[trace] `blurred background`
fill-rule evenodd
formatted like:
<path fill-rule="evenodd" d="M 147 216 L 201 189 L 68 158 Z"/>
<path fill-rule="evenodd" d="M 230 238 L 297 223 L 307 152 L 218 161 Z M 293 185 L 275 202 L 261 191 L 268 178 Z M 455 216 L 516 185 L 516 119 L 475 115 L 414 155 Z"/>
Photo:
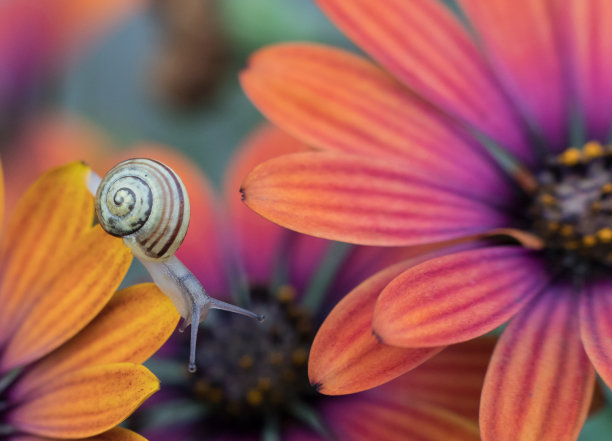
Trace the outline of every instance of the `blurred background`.
<path fill-rule="evenodd" d="M 84 140 L 91 139 L 117 149 L 129 148 L 140 142 L 160 143 L 181 151 L 209 177 L 215 185 L 219 186 L 231 155 L 247 135 L 263 118 L 245 97 L 238 83 L 238 73 L 247 64 L 249 55 L 260 47 L 277 42 L 296 41 L 320 42 L 357 50 L 325 17 L 310 0 L 133 0 L 94 2 L 74 0 L 5 0 L 0 3 L 0 153 L 9 182 L 27 182 L 48 166 L 46 157 L 33 153 L 32 144 L 50 144 L 56 158 L 95 161 L 96 154 Z M 612 438 L 612 411 L 607 407 L 589 420 L 581 436 L 580 441 L 602 441 Z M 66 132 L 72 123 L 78 126 L 79 137 Z M 91 136 L 81 137 L 84 126 Z"/>
<path fill-rule="evenodd" d="M 160 0 L 120 2 L 110 1 L 105 11 L 77 11 L 76 1 L 56 0 L 42 2 L 10 0 L 20 7 L 0 6 L 0 25 L 7 24 L 0 32 L 13 47 L 0 48 L 0 101 L 3 156 L 18 154 L 15 137 L 26 125 L 57 114 L 85 119 L 102 130 L 116 148 L 127 147 L 144 140 L 162 143 L 182 151 L 195 161 L 214 182 L 218 183 L 230 155 L 242 139 L 262 118 L 242 93 L 236 75 L 246 64 L 250 53 L 263 46 L 277 42 L 307 40 L 351 47 L 350 43 L 310 1 L 256 0 Z"/>

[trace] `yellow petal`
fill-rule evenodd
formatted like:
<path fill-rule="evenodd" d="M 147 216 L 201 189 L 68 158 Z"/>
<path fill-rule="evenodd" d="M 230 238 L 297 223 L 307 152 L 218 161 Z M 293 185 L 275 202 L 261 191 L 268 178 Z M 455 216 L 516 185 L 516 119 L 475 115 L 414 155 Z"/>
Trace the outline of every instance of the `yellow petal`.
<path fill-rule="evenodd" d="M 73 336 L 92 320 L 110 299 L 130 266 L 132 255 L 121 239 L 110 236 L 98 226 L 92 229 L 65 251 L 64 257 L 59 259 L 57 255 L 49 255 L 48 260 L 61 260 L 61 266 L 56 276 L 45 285 L 31 292 L 34 302 L 20 319 L 19 327 L 12 331 L 13 335 L 9 341 L 0 360 L 0 372 L 19 366 L 43 356 L 59 346 Z"/>
<path fill-rule="evenodd" d="M 93 437 L 75 439 L 71 441 L 146 441 L 146 439 L 138 434 L 129 430 L 123 428 L 117 427 Z M 65 439 L 55 438 L 45 438 L 33 435 L 20 435 L 16 436 L 10 437 L 10 441 L 65 441 Z"/>
<path fill-rule="evenodd" d="M 94 365 L 122 362 L 142 363 L 152 355 L 167 339 L 172 334 L 180 317 L 169 298 L 165 295 L 151 282 L 130 287 L 117 292 L 97 317 L 82 331 L 65 344 L 29 368 L 12 388 L 12 396 L 19 400 L 31 393 L 37 393 L 37 389 L 54 378 L 71 371 Z"/>
<path fill-rule="evenodd" d="M 140 365 L 128 363 L 113 364 L 90 367 L 66 374 L 46 384 L 35 397 L 20 404 L 6 415 L 6 421 L 20 430 L 30 433 L 47 437 L 70 438 L 86 437 L 96 435 L 114 427 L 130 415 L 146 398 L 159 389 L 159 382 L 149 370 Z"/>
<path fill-rule="evenodd" d="M 0 286 L 0 347 L 35 300 L 31 295 L 33 291 L 38 290 L 52 278 L 63 263 L 62 257 L 91 227 L 93 219 L 93 199 L 84 182 L 90 169 L 79 161 L 65 166 L 53 169 L 42 175 L 28 190 L 19 202 L 3 235 L 0 247 L 0 268 L 2 272 L 2 282 Z"/>

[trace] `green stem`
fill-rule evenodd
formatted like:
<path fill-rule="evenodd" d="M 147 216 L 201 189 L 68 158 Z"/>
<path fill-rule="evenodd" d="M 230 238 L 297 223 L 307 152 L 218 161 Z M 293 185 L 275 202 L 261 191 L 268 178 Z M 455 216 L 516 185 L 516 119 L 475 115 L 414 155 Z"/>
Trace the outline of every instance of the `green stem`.
<path fill-rule="evenodd" d="M 302 306 L 312 312 L 316 312 L 321 304 L 330 286 L 340 267 L 344 262 L 352 248 L 352 245 L 340 242 L 333 242 L 330 245 L 323 259 L 320 263 L 305 292 L 302 302 Z"/>
<path fill-rule="evenodd" d="M 325 424 L 315 409 L 301 402 L 296 402 L 291 405 L 290 410 L 293 416 L 315 431 L 325 439 L 330 440 L 335 440 L 335 438 Z"/>

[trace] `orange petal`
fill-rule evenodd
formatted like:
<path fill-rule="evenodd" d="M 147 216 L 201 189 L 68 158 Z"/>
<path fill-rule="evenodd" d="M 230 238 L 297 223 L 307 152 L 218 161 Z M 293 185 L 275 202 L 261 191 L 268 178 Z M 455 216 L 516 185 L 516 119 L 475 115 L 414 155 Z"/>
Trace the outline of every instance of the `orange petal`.
<path fill-rule="evenodd" d="M 568 88 L 564 81 L 560 53 L 549 0 L 525 2 L 524 7 L 516 8 L 516 3 L 505 0 L 459 0 L 460 5 L 471 22 L 502 86 L 525 114 L 526 118 L 541 129 L 547 140 L 549 146 L 565 149 L 564 142 L 568 134 L 567 126 L 570 113 L 568 95 Z"/>
<path fill-rule="evenodd" d="M 77 333 L 98 314 L 111 297 L 121 282 L 131 263 L 132 255 L 121 239 L 109 235 L 98 225 L 58 256 L 52 248 L 39 251 L 47 253 L 47 261 L 55 261 L 59 268 L 53 270 L 55 277 L 28 293 L 33 299 L 28 305 L 26 312 L 19 317 L 18 327 L 13 330 L 0 361 L 0 371 L 4 371 L 27 363 L 48 353 Z M 46 280 L 45 269 L 41 267 L 41 273 Z"/>
<path fill-rule="evenodd" d="M 31 392 L 36 393 L 37 388 L 68 372 L 95 365 L 122 362 L 141 363 L 148 359 L 168 338 L 174 330 L 179 319 L 179 315 L 169 298 L 162 293 L 154 284 L 148 283 L 133 286 L 117 292 L 95 319 L 73 338 L 25 371 L 11 389 L 12 396 L 19 400 Z"/>
<path fill-rule="evenodd" d="M 0 310 L 0 347 L 34 300 L 31 292 L 38 290 L 55 275 L 63 261 L 62 257 L 84 235 L 91 225 L 93 217 L 93 200 L 85 184 L 90 169 L 81 163 L 73 163 L 49 171 L 40 177 L 29 189 L 21 200 L 2 237 L 0 248 L 0 266 L 2 273 L 2 282 L 0 290 L 0 302 L 3 306 Z"/>
<path fill-rule="evenodd" d="M 300 232 L 330 239 L 366 245 L 411 245 L 455 238 L 503 226 L 507 221 L 504 215 L 492 208 L 461 194 L 459 189 L 449 187 L 438 179 L 427 176 L 419 171 L 394 162 L 327 152 L 309 152 L 287 155 L 267 161 L 254 169 L 245 179 L 242 189 L 246 205 L 273 222 Z"/>
<path fill-rule="evenodd" d="M 527 162 L 533 162 L 534 158 L 512 105 L 504 96 L 484 59 L 460 20 L 442 2 L 426 0 L 388 0 L 384 2 L 372 2 L 368 0 L 316 0 L 326 13 L 342 30 L 375 59 L 417 94 L 441 109 L 489 135 L 498 141 L 505 144 L 516 154 Z"/>
<path fill-rule="evenodd" d="M 520 310 L 549 283 L 549 275 L 538 254 L 516 246 L 505 246 L 466 251 L 433 259 L 409 269 L 394 280 L 385 288 L 378 299 L 374 315 L 373 328 L 386 344 L 407 347 L 422 347 L 443 345 L 461 342 L 483 335 L 501 325 Z"/>
<path fill-rule="evenodd" d="M 575 441 L 586 418 L 591 401 L 594 383 L 594 372 L 582 347 L 579 335 L 579 321 L 576 312 L 578 304 L 572 284 L 568 282 L 567 286 L 553 287 L 540 296 L 513 319 L 504 331 L 494 352 L 486 378 L 482 396 L 480 422 L 483 441 Z"/>
<path fill-rule="evenodd" d="M 581 336 L 586 352 L 598 373 L 607 385 L 612 385 L 612 323 L 609 321 L 612 313 L 612 303 L 610 297 L 612 293 L 612 282 L 605 279 L 592 282 L 587 288 L 581 297 L 580 304 L 580 326 Z"/>
<path fill-rule="evenodd" d="M 224 198 L 228 206 L 231 225 L 231 234 L 227 235 L 235 241 L 234 246 L 239 252 L 244 269 L 252 283 L 268 283 L 275 265 L 279 264 L 279 250 L 287 246 L 286 242 L 292 233 L 266 220 L 249 210 L 241 201 L 239 195 L 240 184 L 249 171 L 258 164 L 272 158 L 286 154 L 309 150 L 306 145 L 277 128 L 270 125 L 263 125 L 251 135 L 247 139 L 244 144 L 232 159 L 224 184 Z M 308 244 L 304 248 L 305 253 L 295 257 L 307 257 L 303 265 L 298 265 L 300 270 L 311 268 L 320 255 L 323 248 L 321 244 L 317 244 L 318 239 L 308 238 Z M 294 258 L 283 257 L 287 261 L 293 264 Z M 313 254 L 316 258 L 310 258 Z"/>
<path fill-rule="evenodd" d="M 378 394 L 397 394 L 409 401 L 419 401 L 440 407 L 474 421 L 478 421 L 478 412 L 480 404 L 480 398 L 486 371 L 497 339 L 485 337 L 450 346 L 415 369 L 391 382 L 371 391 Z"/>
<path fill-rule="evenodd" d="M 396 276 L 419 261 L 419 258 L 407 260 L 387 268 L 363 282 L 340 301 L 326 319 L 316 335 L 309 355 L 309 377 L 312 384 L 316 386 L 319 392 L 330 395 L 348 394 L 372 388 L 389 381 L 412 369 L 439 352 L 443 348 L 406 349 L 383 345 L 373 335 L 371 329 L 372 317 L 377 297 L 383 288 Z"/>
<path fill-rule="evenodd" d="M 264 113 L 282 127 L 315 147 L 368 156 L 380 157 L 408 163 L 410 167 L 428 170 L 431 175 L 442 176 L 475 197 L 497 204 L 504 197 L 497 193 L 511 195 L 511 185 L 478 145 L 473 142 L 451 122 L 434 111 L 381 69 L 365 59 L 342 50 L 309 44 L 283 44 L 260 50 L 249 59 L 249 66 L 241 75 L 242 84 L 249 96 Z"/>
<path fill-rule="evenodd" d="M 475 421 L 471 421 L 442 408 L 424 402 L 406 400 L 399 404 L 392 399 L 387 400 L 383 397 L 373 399 L 369 398 L 358 399 L 356 396 L 354 400 L 344 400 L 326 410 L 325 415 L 328 423 L 337 435 L 338 439 L 348 439 L 356 441 L 389 440 L 452 441 L 480 441 L 477 425 Z"/>
<path fill-rule="evenodd" d="M 74 441 L 146 441 L 146 439 L 138 434 L 123 428 L 117 427 L 92 437 L 82 438 L 71 440 Z M 33 435 L 18 435 L 16 436 L 9 437 L 8 441 L 65 441 L 65 438 L 62 439 L 58 438 L 45 438 Z"/>
<path fill-rule="evenodd" d="M 38 395 L 19 404 L 6 415 L 8 423 L 25 432 L 48 437 L 73 438 L 92 436 L 114 427 L 130 415 L 146 398 L 159 389 L 159 382 L 151 372 L 143 366 L 129 363 L 112 364 L 90 367 L 55 378 L 39 391 Z"/>

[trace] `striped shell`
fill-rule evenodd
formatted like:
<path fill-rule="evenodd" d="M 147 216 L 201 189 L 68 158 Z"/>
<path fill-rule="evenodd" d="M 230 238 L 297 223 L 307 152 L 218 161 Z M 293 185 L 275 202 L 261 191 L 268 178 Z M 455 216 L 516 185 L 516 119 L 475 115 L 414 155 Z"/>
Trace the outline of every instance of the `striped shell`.
<path fill-rule="evenodd" d="M 182 182 L 173 170 L 158 161 L 147 159 L 131 159 L 120 163 L 110 170 L 103 178 L 97 191 L 95 206 L 98 221 L 104 230 L 112 235 L 123 238 L 136 257 L 153 261 L 164 261 L 175 253 L 185 237 L 189 223 L 190 207 L 187 192 Z"/>

